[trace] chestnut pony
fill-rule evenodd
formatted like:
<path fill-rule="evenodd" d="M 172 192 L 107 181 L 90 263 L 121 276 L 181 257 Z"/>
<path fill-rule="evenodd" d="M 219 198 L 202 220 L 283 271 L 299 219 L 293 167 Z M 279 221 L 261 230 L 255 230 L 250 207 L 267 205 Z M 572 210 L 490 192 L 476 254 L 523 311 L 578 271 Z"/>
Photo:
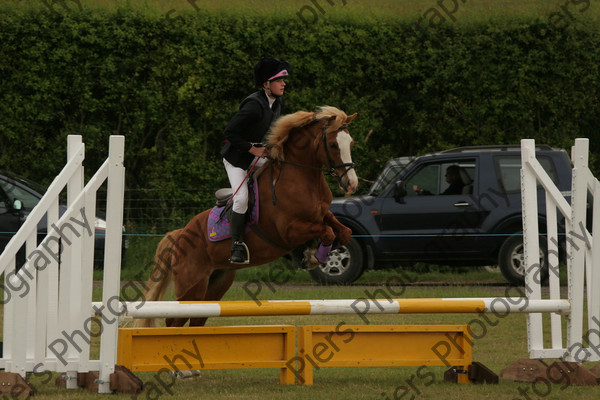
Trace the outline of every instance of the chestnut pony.
<path fill-rule="evenodd" d="M 231 239 L 215 242 L 208 241 L 207 232 L 207 221 L 210 209 L 198 214 L 183 228 L 169 233 L 161 240 L 156 251 L 154 267 L 146 286 L 145 301 L 160 301 L 170 281 L 174 281 L 177 301 L 219 301 L 233 283 L 237 269 L 265 264 L 275 260 L 307 242 L 318 239 L 325 245 L 331 245 L 336 239 L 342 244 L 348 244 L 352 231 L 340 223 L 328 209 L 333 197 L 324 176 L 324 170 L 337 176 L 341 188 L 348 193 L 354 193 L 358 184 L 351 157 L 353 141 L 347 130 L 347 125 L 351 123 L 356 114 L 349 116 L 335 107 L 325 106 L 314 112 L 301 111 L 281 117 L 273 125 L 267 139 L 270 160 L 257 172 L 259 192 L 259 233 L 253 230 L 246 234 L 245 241 L 249 249 L 251 263 L 243 265 L 229 263 Z M 189 318 L 167 318 L 166 326 L 183 326 Z M 190 318 L 190 326 L 204 325 L 206 318 Z M 154 326 L 154 320 L 136 320 L 136 326 Z"/>

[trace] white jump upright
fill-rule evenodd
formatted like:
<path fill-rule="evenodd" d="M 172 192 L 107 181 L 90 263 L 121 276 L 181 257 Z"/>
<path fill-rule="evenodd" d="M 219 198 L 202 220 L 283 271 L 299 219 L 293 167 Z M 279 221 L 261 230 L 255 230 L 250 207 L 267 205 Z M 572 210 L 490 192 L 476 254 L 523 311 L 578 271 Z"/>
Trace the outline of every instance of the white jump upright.
<path fill-rule="evenodd" d="M 600 360 L 600 235 L 592 236 L 588 230 L 589 210 L 594 213 L 592 232 L 600 232 L 600 183 L 591 173 L 588 167 L 588 139 L 576 139 L 571 156 L 573 164 L 571 193 L 561 193 L 536 158 L 534 141 L 529 138 L 521 141 L 522 157 L 521 181 L 522 189 L 524 245 L 526 273 L 525 279 L 527 295 L 530 300 L 542 300 L 542 283 L 540 279 L 539 241 L 544 239 L 548 250 L 547 263 L 549 267 L 548 295 L 551 300 L 560 300 L 559 252 L 566 249 L 569 312 L 561 314 L 566 318 L 567 336 L 565 343 L 562 335 L 563 321 L 560 313 L 551 313 L 550 318 L 551 348 L 544 347 L 543 314 L 536 313 L 528 314 L 528 348 L 531 359 L 560 358 L 566 361 L 579 362 Z M 543 230 L 538 225 L 538 183 L 543 189 L 546 211 L 546 235 L 539 235 Z M 585 309 L 588 317 L 586 334 L 584 336 L 584 321 Z M 588 209 L 588 198 L 593 198 L 593 207 Z M 587 308 L 584 307 L 584 291 L 587 291 Z M 560 221 L 564 219 L 563 232 L 558 228 Z"/>
<path fill-rule="evenodd" d="M 124 136 L 110 136 L 108 158 L 84 187 L 84 168 L 85 148 L 80 135 L 70 135 L 68 139 L 68 161 L 35 208 L 30 213 L 19 231 L 11 240 L 0 257 L 0 273 L 4 274 L 4 294 L 3 355 L 0 361 L 0 367 L 9 373 L 16 373 L 23 377 L 29 372 L 66 372 L 68 388 L 77 388 L 77 373 L 99 371 L 99 393 L 111 392 L 109 378 L 115 367 L 118 320 L 109 315 L 109 301 L 118 301 L 120 273 L 124 184 Z M 93 266 L 97 191 L 106 180 L 108 185 L 106 216 L 104 276 L 102 315 L 92 320 L 92 300 Z M 99 360 L 90 360 L 90 345 L 92 338 L 98 335 L 97 331 L 101 332 L 101 350 Z M 47 221 L 48 233 L 38 246 L 38 223 Z M 17 269 L 17 253 L 24 246 L 26 261 Z M 66 187 L 67 194 L 66 211 L 58 198 Z"/>

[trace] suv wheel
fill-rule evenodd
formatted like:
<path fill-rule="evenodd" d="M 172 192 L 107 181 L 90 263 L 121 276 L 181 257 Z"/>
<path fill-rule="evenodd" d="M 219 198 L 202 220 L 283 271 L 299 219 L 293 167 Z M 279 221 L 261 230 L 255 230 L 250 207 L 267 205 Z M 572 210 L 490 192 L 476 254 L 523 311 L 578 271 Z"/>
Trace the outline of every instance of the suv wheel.
<path fill-rule="evenodd" d="M 352 238 L 349 243 L 337 249 L 330 252 L 327 264 L 317 267 L 309 272 L 313 279 L 322 284 L 348 284 L 353 282 L 359 278 L 363 272 L 363 252 L 361 247 L 356 239 Z"/>
<path fill-rule="evenodd" d="M 524 247 L 522 234 L 508 237 L 500 248 L 498 259 L 500 269 L 504 277 L 513 285 L 523 285 L 524 283 L 525 268 L 524 257 Z M 545 281 L 548 276 L 547 254 L 546 245 L 543 240 L 540 240 L 540 262 L 542 266 L 542 272 L 541 281 Z"/>

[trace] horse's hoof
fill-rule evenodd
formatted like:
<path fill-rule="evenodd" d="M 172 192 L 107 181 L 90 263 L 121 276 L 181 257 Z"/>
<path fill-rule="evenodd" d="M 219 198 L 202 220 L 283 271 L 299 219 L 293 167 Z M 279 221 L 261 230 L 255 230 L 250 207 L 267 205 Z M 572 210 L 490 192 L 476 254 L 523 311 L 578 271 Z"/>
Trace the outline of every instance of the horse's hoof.
<path fill-rule="evenodd" d="M 185 379 L 192 378 L 200 376 L 200 371 L 198 370 L 178 370 L 176 371 L 170 371 L 171 375 L 178 379 Z"/>
<path fill-rule="evenodd" d="M 324 265 L 313 255 L 307 263 L 306 269 L 309 270 L 307 271 L 313 270 L 322 265 Z"/>

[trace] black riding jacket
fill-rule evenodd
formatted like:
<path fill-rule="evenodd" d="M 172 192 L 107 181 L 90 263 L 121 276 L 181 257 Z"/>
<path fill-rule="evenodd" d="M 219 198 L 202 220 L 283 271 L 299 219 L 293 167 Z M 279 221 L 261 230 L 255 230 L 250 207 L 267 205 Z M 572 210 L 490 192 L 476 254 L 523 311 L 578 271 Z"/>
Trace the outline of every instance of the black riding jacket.
<path fill-rule="evenodd" d="M 281 114 L 283 107 L 283 99 L 278 96 L 270 109 L 266 93 L 262 89 L 252 94 L 242 101 L 238 111 L 231 120 L 224 131 L 224 145 L 221 153 L 225 159 L 235 166 L 244 169 L 248 169 L 254 158 L 254 157 L 249 151 L 253 143 L 258 143 L 262 142 L 271 125 Z"/>

